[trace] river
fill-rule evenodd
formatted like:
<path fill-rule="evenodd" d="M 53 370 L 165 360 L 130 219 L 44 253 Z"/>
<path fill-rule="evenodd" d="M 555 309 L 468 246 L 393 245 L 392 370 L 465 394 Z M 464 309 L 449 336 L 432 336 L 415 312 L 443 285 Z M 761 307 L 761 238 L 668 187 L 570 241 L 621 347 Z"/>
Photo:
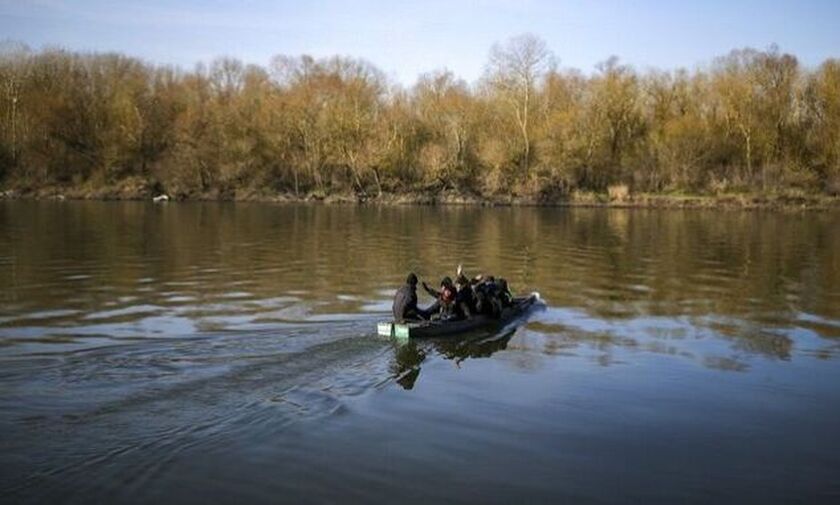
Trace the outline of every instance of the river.
<path fill-rule="evenodd" d="M 838 503 L 840 491 L 840 213 L 519 208 L 324 206 L 214 203 L 65 202 L 4 201 L 0 203 L 0 490 L 4 503 L 710 503 Z M 543 303 L 518 326 L 461 339 L 400 344 L 375 335 L 376 321 L 389 318 L 391 298 L 410 270 L 433 284 L 461 263 L 469 274 L 484 272 L 505 276 L 516 293 L 540 292 Z"/>

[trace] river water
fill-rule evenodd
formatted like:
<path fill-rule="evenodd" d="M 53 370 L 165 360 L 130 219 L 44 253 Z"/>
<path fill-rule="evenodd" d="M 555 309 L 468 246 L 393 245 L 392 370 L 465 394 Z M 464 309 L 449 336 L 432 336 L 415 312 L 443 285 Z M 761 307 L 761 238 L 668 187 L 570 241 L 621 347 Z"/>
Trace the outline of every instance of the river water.
<path fill-rule="evenodd" d="M 4 503 L 740 503 L 840 503 L 840 213 L 575 209 L 294 206 L 202 203 L 32 202 L 0 202 L 0 495 Z M 388 318 L 392 294 L 410 270 L 433 283 L 460 264 L 470 273 L 488 272 L 507 277 L 515 293 L 539 292 L 544 302 L 519 325 L 452 340 L 399 344 L 375 335 L 375 322 Z"/>

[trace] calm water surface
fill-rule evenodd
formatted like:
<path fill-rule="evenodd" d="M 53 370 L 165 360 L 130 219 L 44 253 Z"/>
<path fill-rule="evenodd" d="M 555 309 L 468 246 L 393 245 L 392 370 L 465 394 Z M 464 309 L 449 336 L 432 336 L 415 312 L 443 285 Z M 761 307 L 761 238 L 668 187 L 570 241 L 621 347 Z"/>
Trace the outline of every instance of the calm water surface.
<path fill-rule="evenodd" d="M 4 503 L 742 503 L 840 503 L 840 213 L 792 213 L 559 209 L 379 208 L 204 204 L 0 202 L 0 496 Z M 375 336 L 375 321 L 387 317 L 392 293 L 411 269 L 430 282 L 450 274 L 460 261 L 471 274 L 486 271 L 506 275 L 517 292 L 539 291 L 546 303 L 520 326 L 459 340 L 400 345 Z"/>

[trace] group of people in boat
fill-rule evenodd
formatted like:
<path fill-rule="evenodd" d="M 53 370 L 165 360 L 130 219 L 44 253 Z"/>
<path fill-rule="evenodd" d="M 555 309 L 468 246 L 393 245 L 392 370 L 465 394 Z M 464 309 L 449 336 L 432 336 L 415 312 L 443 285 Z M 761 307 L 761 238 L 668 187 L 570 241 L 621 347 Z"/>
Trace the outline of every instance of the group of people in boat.
<path fill-rule="evenodd" d="M 418 278 L 413 272 L 409 274 L 404 285 L 397 290 L 392 308 L 395 323 L 422 320 L 449 320 L 468 319 L 480 314 L 497 318 L 501 316 L 503 310 L 513 304 L 513 298 L 505 279 L 496 279 L 491 275 L 480 275 L 470 279 L 463 272 L 459 264 L 454 281 L 448 276 L 442 279 L 438 289 L 433 289 L 425 282 L 420 283 L 425 291 L 435 299 L 434 303 L 424 310 L 418 306 L 417 288 Z"/>

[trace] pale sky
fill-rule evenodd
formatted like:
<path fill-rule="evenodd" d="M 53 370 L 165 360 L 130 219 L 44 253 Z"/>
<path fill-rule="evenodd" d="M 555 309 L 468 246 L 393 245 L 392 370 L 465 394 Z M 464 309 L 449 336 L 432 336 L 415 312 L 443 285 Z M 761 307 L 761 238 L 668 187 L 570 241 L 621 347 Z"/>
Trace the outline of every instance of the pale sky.
<path fill-rule="evenodd" d="M 208 62 L 218 56 L 230 56 L 266 66 L 274 54 L 326 56 L 345 55 L 368 59 L 395 80 L 410 86 L 421 73 L 446 67 L 471 83 L 480 76 L 492 44 L 528 31 L 544 39 L 564 67 L 573 67 L 588 72 L 612 54 L 642 70 L 651 67 L 666 69 L 703 65 L 735 48 L 750 47 L 763 49 L 776 42 L 783 51 L 795 54 L 807 66 L 814 66 L 829 57 L 840 57 L 840 0 L 722 0 L 674 1 L 497 0 L 361 1 L 175 0 L 0 0 L 0 39 L 20 41 L 37 50 L 50 45 L 78 51 L 117 51 L 155 63 L 176 64 L 189 69 L 198 61 Z"/>

